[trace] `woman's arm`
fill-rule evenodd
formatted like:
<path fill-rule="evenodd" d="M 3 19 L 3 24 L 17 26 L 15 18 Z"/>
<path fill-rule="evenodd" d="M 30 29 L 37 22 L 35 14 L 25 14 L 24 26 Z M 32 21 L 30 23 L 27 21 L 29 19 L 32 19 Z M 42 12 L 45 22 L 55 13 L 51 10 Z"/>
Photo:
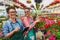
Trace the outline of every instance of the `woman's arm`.
<path fill-rule="evenodd" d="M 3 30 L 4 28 L 3 33 L 4 31 L 4 35 L 6 38 L 10 38 L 14 33 L 14 31 L 10 32 L 9 31 L 7 24 L 8 23 L 4 23 L 3 26 Z"/>
<path fill-rule="evenodd" d="M 6 34 L 5 36 L 6 38 L 10 38 L 15 32 L 14 30 L 12 31 L 11 32 Z"/>
<path fill-rule="evenodd" d="M 39 20 L 34 21 L 32 24 L 29 23 L 27 18 L 25 17 L 23 21 L 23 22 L 27 28 L 28 26 L 29 28 L 29 30 L 35 26 L 35 25 Z"/>
<path fill-rule="evenodd" d="M 18 27 L 17 26 L 14 30 L 9 33 L 6 34 L 6 38 L 10 38 L 14 33 L 19 31 L 21 29 Z"/>
<path fill-rule="evenodd" d="M 10 32 L 8 31 L 9 29 L 8 30 L 9 25 L 8 27 L 6 22 L 4 25 L 3 23 L 3 27 L 4 31 L 3 29 L 4 35 L 6 38 L 10 38 L 14 33 L 20 30 L 21 29 L 17 28 Z"/>

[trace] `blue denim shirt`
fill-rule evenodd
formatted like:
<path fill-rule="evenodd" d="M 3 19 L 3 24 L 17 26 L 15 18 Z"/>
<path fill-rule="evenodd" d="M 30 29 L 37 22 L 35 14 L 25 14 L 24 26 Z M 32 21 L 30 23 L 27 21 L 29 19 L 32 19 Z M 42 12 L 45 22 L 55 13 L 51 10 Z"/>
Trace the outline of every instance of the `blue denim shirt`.
<path fill-rule="evenodd" d="M 22 21 L 18 19 L 17 18 L 15 23 L 14 24 L 11 20 L 7 20 L 3 25 L 4 32 L 3 30 L 4 34 L 4 36 L 8 33 L 10 32 L 17 27 L 20 27 L 20 31 L 21 29 L 23 32 L 24 28 Z"/>

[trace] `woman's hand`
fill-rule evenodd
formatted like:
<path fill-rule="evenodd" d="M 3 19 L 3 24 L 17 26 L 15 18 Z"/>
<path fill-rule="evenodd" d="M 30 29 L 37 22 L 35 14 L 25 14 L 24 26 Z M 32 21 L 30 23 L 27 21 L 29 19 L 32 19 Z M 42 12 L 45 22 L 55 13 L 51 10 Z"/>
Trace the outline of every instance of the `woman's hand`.
<path fill-rule="evenodd" d="M 25 31 L 24 33 L 25 35 L 28 34 L 28 31 Z"/>
<path fill-rule="evenodd" d="M 40 22 L 40 19 L 37 19 L 36 22 Z"/>
<path fill-rule="evenodd" d="M 21 28 L 17 27 L 14 29 L 14 32 L 18 32 L 20 29 Z"/>
<path fill-rule="evenodd" d="M 14 33 L 19 31 L 21 29 L 18 27 L 17 26 L 14 30 L 7 34 L 6 33 L 6 38 L 10 38 Z"/>

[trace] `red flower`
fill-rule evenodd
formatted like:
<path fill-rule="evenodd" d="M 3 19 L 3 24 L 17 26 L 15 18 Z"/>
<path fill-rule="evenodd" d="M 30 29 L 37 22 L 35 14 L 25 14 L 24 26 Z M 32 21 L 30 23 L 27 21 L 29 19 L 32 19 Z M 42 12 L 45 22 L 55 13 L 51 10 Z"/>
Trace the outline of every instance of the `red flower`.
<path fill-rule="evenodd" d="M 46 34 L 50 34 L 51 31 L 49 29 Z"/>
<path fill-rule="evenodd" d="M 59 30 L 56 30 L 57 33 Z"/>
<path fill-rule="evenodd" d="M 58 21 L 58 25 L 60 25 L 60 21 Z"/>
<path fill-rule="evenodd" d="M 55 30 L 55 28 L 52 28 L 52 30 Z"/>
<path fill-rule="evenodd" d="M 45 24 L 44 27 L 47 28 L 51 26 L 49 24 Z"/>
<path fill-rule="evenodd" d="M 45 20 L 45 18 L 43 17 L 39 17 L 42 19 L 40 20 Z"/>
<path fill-rule="evenodd" d="M 58 2 L 60 2 L 60 0 L 53 0 L 57 3 Z"/>

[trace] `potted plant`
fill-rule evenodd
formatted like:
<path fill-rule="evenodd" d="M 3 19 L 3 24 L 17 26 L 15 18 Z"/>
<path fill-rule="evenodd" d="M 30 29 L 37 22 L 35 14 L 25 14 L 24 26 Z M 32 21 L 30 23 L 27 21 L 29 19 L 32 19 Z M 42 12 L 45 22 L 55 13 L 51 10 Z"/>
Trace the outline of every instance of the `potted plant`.
<path fill-rule="evenodd" d="M 60 25 L 59 27 L 58 23 L 56 23 L 49 26 L 51 27 L 47 28 L 46 27 L 46 31 L 50 30 L 50 34 L 51 34 L 49 37 L 53 34 L 55 35 L 56 40 L 60 40 Z"/>
<path fill-rule="evenodd" d="M 42 21 L 36 23 L 35 28 L 37 28 L 41 30 L 42 30 L 46 29 L 44 27 L 45 21 L 42 20 Z"/>

